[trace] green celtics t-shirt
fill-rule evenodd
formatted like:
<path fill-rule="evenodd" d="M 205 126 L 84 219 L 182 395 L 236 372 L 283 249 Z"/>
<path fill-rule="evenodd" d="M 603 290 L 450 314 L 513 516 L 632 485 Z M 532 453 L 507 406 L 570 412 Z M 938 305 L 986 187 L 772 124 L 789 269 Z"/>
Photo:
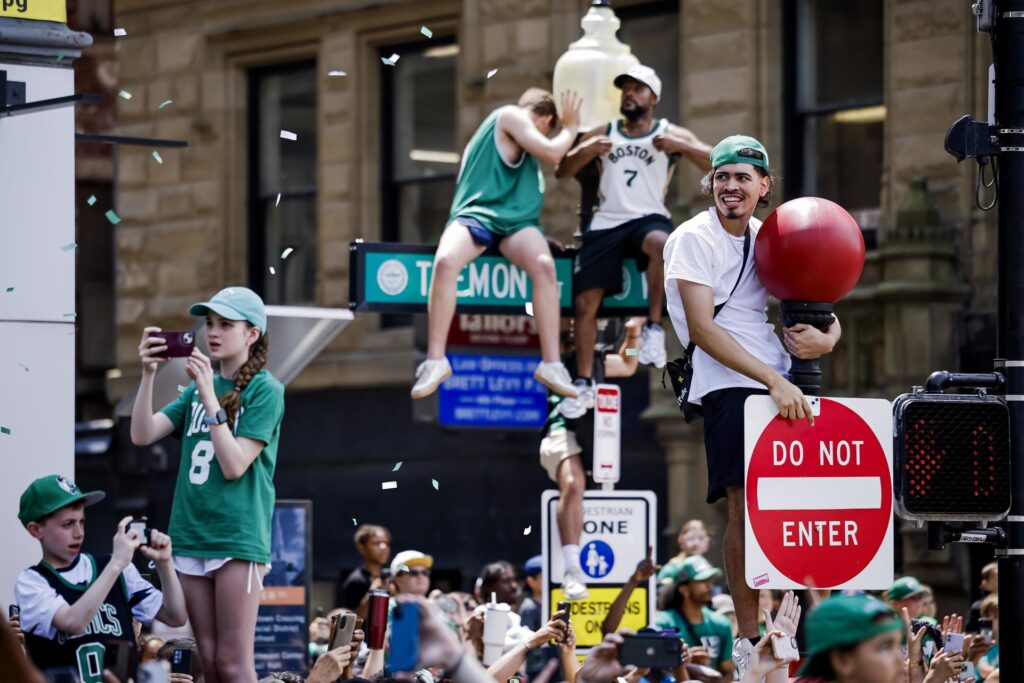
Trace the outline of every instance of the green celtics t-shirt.
<path fill-rule="evenodd" d="M 732 656 L 732 631 L 730 622 L 724 617 L 718 615 L 707 607 L 702 607 L 702 621 L 698 624 L 689 624 L 681 612 L 674 609 L 658 612 L 655 617 L 655 627 L 660 628 L 669 628 L 676 629 L 682 639 L 691 647 L 702 646 L 707 649 L 712 659 L 711 666 L 720 670 L 721 663 L 730 660 Z"/>
<path fill-rule="evenodd" d="M 203 421 L 206 414 L 194 382 L 184 389 L 177 399 L 162 409 L 174 426 L 174 434 L 182 440 L 182 451 L 168 532 L 176 555 L 212 558 L 228 557 L 262 563 L 270 562 L 271 521 L 275 499 L 274 476 L 281 421 L 284 411 L 284 387 L 264 368 L 256 374 L 242 393 L 241 410 L 234 427 L 234 435 L 262 442 L 266 445 L 240 478 L 232 481 L 225 479 L 216 457 L 208 426 Z M 234 381 L 215 374 L 214 385 L 217 396 L 223 396 L 231 390 Z"/>
<path fill-rule="evenodd" d="M 527 227 L 540 227 L 540 217 L 545 191 L 544 177 L 536 158 L 524 151 L 516 164 L 509 165 L 501 155 L 495 138 L 498 132 L 498 119 L 502 111 L 502 107 L 491 112 L 478 129 L 465 148 L 448 222 L 461 215 L 476 218 L 493 233 L 507 235 Z"/>

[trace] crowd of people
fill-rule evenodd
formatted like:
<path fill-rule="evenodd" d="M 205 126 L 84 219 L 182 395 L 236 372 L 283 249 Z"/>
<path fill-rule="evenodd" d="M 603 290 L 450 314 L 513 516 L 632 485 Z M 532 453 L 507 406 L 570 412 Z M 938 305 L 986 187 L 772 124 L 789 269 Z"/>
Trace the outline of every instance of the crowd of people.
<path fill-rule="evenodd" d="M 613 79 L 621 94 L 621 119 L 579 135 L 580 98 L 531 88 L 515 104 L 497 108 L 487 116 L 465 149 L 448 223 L 434 257 L 430 288 L 428 348 L 410 393 L 414 400 L 431 395 L 453 372 L 444 352 L 462 268 L 489 249 L 497 250 L 529 275 L 541 349 L 535 378 L 552 392 L 552 408 L 540 448 L 540 462 L 561 493 L 556 514 L 565 574 L 553 578 L 570 602 L 589 597 L 580 551 L 589 455 L 577 440 L 578 420 L 594 407 L 595 382 L 636 373 L 638 366 L 666 367 L 663 307 L 686 351 L 673 382 L 684 417 L 702 414 L 708 473 L 707 503 L 727 500 L 723 571 L 706 558 L 712 534 L 697 520 L 680 529 L 678 553 L 659 567 L 650 551 L 602 618 L 603 639 L 579 664 L 569 609 L 543 605 L 543 564 L 535 557 L 521 568 L 502 560 L 485 564 L 471 593 L 431 591 L 432 555 L 408 548 L 391 556 L 392 535 L 385 527 L 365 525 L 356 531 L 355 546 L 364 563 L 344 580 L 337 611 L 312 621 L 308 682 L 391 679 L 396 653 L 382 634 L 409 628 L 406 614 L 420 615 L 411 653 L 416 681 L 475 683 L 523 678 L 540 683 L 653 683 L 689 680 L 782 683 L 792 671 L 804 681 L 847 683 L 940 683 L 950 679 L 998 681 L 998 608 L 995 569 L 986 567 L 982 588 L 991 594 L 962 616 L 936 617 L 934 598 L 914 577 L 901 577 L 881 595 L 809 593 L 807 598 L 752 589 L 744 581 L 743 403 L 752 395 L 768 395 L 784 419 L 815 421 L 804 393 L 786 377 L 791 357 L 814 358 L 831 352 L 841 337 L 840 322 L 786 327 L 781 340 L 767 316 L 768 294 L 758 276 L 750 249 L 762 224 L 752 214 L 770 203 L 774 180 L 767 149 L 753 137 L 734 134 L 709 147 L 690 130 L 654 116 L 662 85 L 654 70 L 639 64 Z M 143 373 L 131 416 L 132 443 L 146 446 L 171 435 L 181 439 L 181 458 L 167 534 L 122 518 L 108 554 L 83 553 L 85 508 L 104 498 L 54 474 L 31 483 L 20 500 L 19 520 L 41 547 L 41 560 L 18 576 L 10 624 L 0 620 L 1 669 L 29 682 L 41 680 L 39 670 L 67 673 L 82 683 L 121 683 L 126 671 L 170 658 L 180 665 L 166 680 L 177 682 L 255 683 L 254 636 L 263 578 L 269 570 L 274 471 L 285 404 L 283 387 L 266 368 L 269 349 L 265 304 L 254 291 L 235 285 L 188 309 L 204 321 L 209 355 L 194 347 L 185 351 L 189 382 L 167 406 L 153 407 L 155 370 L 173 354 L 168 334 L 156 327 L 145 327 L 138 349 Z M 545 188 L 540 163 L 555 167 L 557 177 L 571 177 L 594 164 L 600 180 L 573 270 L 574 320 L 562 326 L 551 244 L 539 228 Z M 596 315 L 604 297 L 619 292 L 626 257 L 647 275 L 648 315 L 628 322 L 619 352 L 595 358 Z M 701 185 L 712 205 L 674 229 L 665 202 L 666 190 L 680 158 L 706 172 Z M 656 578 L 659 608 L 639 634 L 620 629 L 630 595 Z M 140 638 L 140 625 L 180 628 L 188 622 L 192 640 Z M 158 590 L 131 563 L 137 552 L 152 563 L 161 581 Z M 331 645 L 332 631 L 343 616 L 352 627 L 344 643 Z M 660 647 L 671 656 L 671 665 L 643 666 Z M 263 681 L 301 681 L 296 673 L 280 672 Z"/>

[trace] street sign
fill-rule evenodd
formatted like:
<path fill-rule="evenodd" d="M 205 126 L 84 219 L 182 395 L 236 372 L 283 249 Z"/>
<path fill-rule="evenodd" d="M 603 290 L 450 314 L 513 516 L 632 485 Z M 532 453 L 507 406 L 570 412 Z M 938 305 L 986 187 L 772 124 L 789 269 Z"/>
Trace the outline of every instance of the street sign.
<path fill-rule="evenodd" d="M 572 624 L 577 636 L 577 653 L 584 654 L 602 641 L 601 626 L 612 603 L 641 560 L 645 558 L 648 545 L 657 551 L 656 516 L 657 498 L 652 491 L 586 491 L 584 495 L 584 524 L 580 544 L 580 564 L 587 577 L 589 596 L 585 599 L 570 602 Z M 543 612 L 542 621 L 546 622 L 564 598 L 561 582 L 564 571 L 564 561 L 556 514 L 560 494 L 552 489 L 542 493 L 542 550 L 544 571 Z M 655 603 L 654 578 L 649 583 L 635 589 L 628 603 L 620 628 L 640 629 L 652 621 Z"/>
<path fill-rule="evenodd" d="M 620 480 L 621 436 L 621 389 L 615 384 L 600 384 L 595 387 L 594 433 L 593 444 L 593 478 L 596 483 L 613 484 Z"/>
<path fill-rule="evenodd" d="M 394 243 L 370 243 L 355 241 L 350 246 L 349 292 L 350 308 L 358 312 L 415 313 L 426 311 L 435 247 Z M 457 282 L 457 304 L 459 313 L 521 314 L 526 312 L 526 302 L 532 302 L 532 287 L 528 276 L 502 256 L 486 252 L 466 266 Z M 648 314 L 646 277 L 638 271 L 634 260 L 628 259 L 623 264 L 623 290 L 619 295 L 605 298 L 598 313 L 599 317 L 620 317 Z M 559 290 L 559 302 L 563 315 L 571 315 L 573 303 L 573 267 L 575 249 L 553 253 Z"/>
<path fill-rule="evenodd" d="M 820 412 L 812 428 L 807 420 L 789 421 L 782 418 L 769 396 L 752 396 L 746 400 L 744 430 L 746 517 L 745 537 L 747 585 L 753 588 L 791 589 L 805 587 L 863 589 L 886 589 L 893 581 L 892 411 L 890 402 L 878 399 L 820 399 Z"/>
<path fill-rule="evenodd" d="M 548 411 L 545 387 L 534 379 L 533 375 L 540 357 L 462 354 L 450 353 L 448 357 L 454 374 L 440 386 L 438 420 L 440 424 L 452 427 L 529 428 L 538 429 L 546 422 Z"/>

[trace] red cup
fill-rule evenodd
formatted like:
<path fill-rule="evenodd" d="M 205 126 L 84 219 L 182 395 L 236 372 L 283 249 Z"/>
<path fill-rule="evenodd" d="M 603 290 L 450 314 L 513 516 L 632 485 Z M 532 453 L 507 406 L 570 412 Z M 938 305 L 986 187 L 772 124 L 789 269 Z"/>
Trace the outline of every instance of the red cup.
<path fill-rule="evenodd" d="M 367 647 L 373 651 L 383 649 L 385 641 L 389 600 L 389 596 L 387 592 L 379 590 L 370 590 L 369 595 L 369 601 L 367 617 Z"/>

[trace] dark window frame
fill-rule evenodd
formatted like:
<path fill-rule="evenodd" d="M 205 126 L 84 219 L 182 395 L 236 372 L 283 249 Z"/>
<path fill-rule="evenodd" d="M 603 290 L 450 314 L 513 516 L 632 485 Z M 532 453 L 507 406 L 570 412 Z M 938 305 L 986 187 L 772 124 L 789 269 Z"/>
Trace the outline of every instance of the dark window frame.
<path fill-rule="evenodd" d="M 250 288 L 262 297 L 266 298 L 266 284 L 269 265 L 266 258 L 267 236 L 266 216 L 263 209 L 265 200 L 272 196 L 276 198 L 276 193 L 264 197 L 260 191 L 260 114 L 259 81 L 269 76 L 278 76 L 312 69 L 315 74 L 318 61 L 314 58 L 252 68 L 246 71 L 247 95 L 247 171 L 248 279 Z M 317 197 L 319 189 L 319 178 L 317 173 L 317 186 L 297 191 L 281 192 L 281 199 Z M 316 95 L 319 99 L 319 88 Z"/>

